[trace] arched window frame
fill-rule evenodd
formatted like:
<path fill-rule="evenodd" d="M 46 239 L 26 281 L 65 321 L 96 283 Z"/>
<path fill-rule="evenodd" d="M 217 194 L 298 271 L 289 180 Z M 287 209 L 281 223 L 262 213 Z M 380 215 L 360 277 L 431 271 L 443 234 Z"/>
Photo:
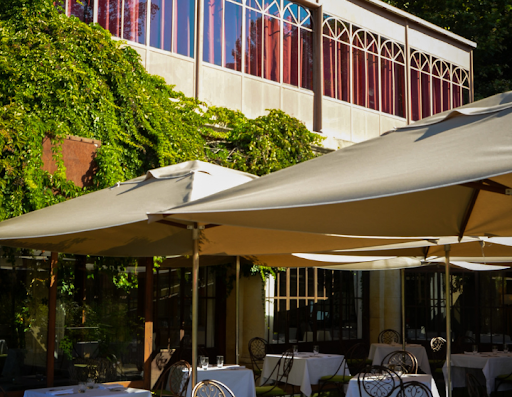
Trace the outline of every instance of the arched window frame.
<path fill-rule="evenodd" d="M 381 45 L 380 49 L 381 59 L 380 58 L 381 71 L 380 75 L 381 81 L 381 111 L 390 114 L 401 117 L 405 117 L 406 112 L 405 105 L 406 88 L 405 77 L 405 50 L 404 46 L 390 39 L 381 38 Z"/>

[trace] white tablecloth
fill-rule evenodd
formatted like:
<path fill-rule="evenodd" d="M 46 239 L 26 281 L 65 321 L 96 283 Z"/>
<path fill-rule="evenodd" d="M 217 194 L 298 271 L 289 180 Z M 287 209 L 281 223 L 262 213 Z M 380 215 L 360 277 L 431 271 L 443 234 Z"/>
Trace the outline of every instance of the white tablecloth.
<path fill-rule="evenodd" d="M 288 379 L 288 383 L 293 385 L 300 386 L 300 390 L 304 395 L 309 396 L 312 394 L 312 384 L 317 384 L 322 376 L 335 374 L 341 363 L 344 357 L 343 355 L 319 354 L 315 356 L 313 353 L 299 353 L 294 356 L 293 365 Z M 262 373 L 262 383 L 270 376 L 281 355 L 268 354 L 265 358 Z M 276 376 L 275 372 L 272 377 L 274 380 Z M 350 375 L 347 369 L 345 375 Z"/>
<path fill-rule="evenodd" d="M 244 367 L 236 366 L 229 366 L 229 365 L 222 368 L 213 367 L 209 367 L 208 370 L 198 369 L 197 372 L 197 381 L 199 382 L 205 380 L 216 380 L 224 384 L 233 392 L 236 397 L 256 397 L 256 393 L 254 379 L 254 375 L 252 369 L 248 369 Z M 191 396 L 192 387 L 189 382 L 189 386 L 187 390 L 187 397 Z"/>
<path fill-rule="evenodd" d="M 425 374 L 412 374 L 408 375 L 403 375 L 402 378 L 403 382 L 414 381 L 420 382 L 426 385 L 431 391 L 433 397 L 440 397 L 439 393 L 434 380 L 431 375 Z M 345 397 L 360 397 L 358 385 L 357 376 L 353 376 L 355 377 L 350 380 L 348 387 Z M 397 393 L 394 393 L 391 397 L 396 396 Z M 370 397 L 362 395 L 361 397 Z"/>
<path fill-rule="evenodd" d="M 390 353 L 394 351 L 402 350 L 402 344 L 394 344 L 392 345 L 379 343 L 371 344 L 369 355 L 369 359 L 371 359 L 373 365 L 381 365 L 383 358 Z M 430 366 L 425 348 L 421 345 L 411 344 L 406 345 L 406 350 L 412 353 L 417 359 L 419 367 L 424 372 L 427 374 L 431 374 Z"/>
<path fill-rule="evenodd" d="M 481 369 L 484 377 L 487 390 L 489 396 L 494 389 L 496 377 L 503 374 L 508 374 L 512 373 L 512 353 L 507 354 L 501 353 L 493 354 L 491 353 L 469 354 L 452 354 L 451 358 L 452 368 L 451 374 L 452 382 L 452 387 L 465 387 L 465 374 L 467 368 L 477 369 Z M 499 390 L 506 390 L 512 387 L 508 384 L 503 384 Z M 443 372 L 446 382 L 447 374 L 446 362 L 443 368 Z"/>
<path fill-rule="evenodd" d="M 126 396 L 135 397 L 151 397 L 150 391 L 141 389 L 127 388 L 121 387 L 116 391 L 108 390 L 99 388 L 99 385 L 95 385 L 94 389 L 87 389 L 85 393 L 78 393 L 78 385 L 72 386 L 65 386 L 46 388 L 27 390 L 24 393 L 24 397 L 54 397 L 49 393 L 61 390 L 67 390 L 72 389 L 73 393 L 73 397 L 128 397 Z M 60 397 L 69 396 L 69 394 L 62 394 L 55 397 Z"/>

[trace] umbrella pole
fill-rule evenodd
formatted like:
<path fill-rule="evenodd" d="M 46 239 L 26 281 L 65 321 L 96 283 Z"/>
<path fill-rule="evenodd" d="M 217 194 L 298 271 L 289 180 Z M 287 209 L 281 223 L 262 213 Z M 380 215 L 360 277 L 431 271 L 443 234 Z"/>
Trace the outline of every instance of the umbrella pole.
<path fill-rule="evenodd" d="M 239 310 L 240 288 L 240 257 L 236 255 L 236 293 L 235 318 L 236 324 L 235 347 L 235 363 L 239 365 Z"/>
<path fill-rule="evenodd" d="M 401 274 L 401 306 L 402 328 L 402 347 L 405 352 L 406 348 L 406 337 L 405 316 L 405 271 L 406 270 L 402 269 L 400 270 Z"/>
<path fill-rule="evenodd" d="M 451 367 L 451 309 L 451 297 L 450 264 L 450 245 L 445 245 L 445 284 L 446 292 L 445 290 L 446 300 L 446 367 L 447 371 L 446 382 L 446 397 L 452 397 Z"/>
<path fill-rule="evenodd" d="M 198 282 L 199 260 L 199 228 L 195 223 L 192 229 L 193 250 L 192 283 L 192 360 L 192 366 L 191 389 L 195 386 L 197 382 L 197 344 L 198 322 Z"/>

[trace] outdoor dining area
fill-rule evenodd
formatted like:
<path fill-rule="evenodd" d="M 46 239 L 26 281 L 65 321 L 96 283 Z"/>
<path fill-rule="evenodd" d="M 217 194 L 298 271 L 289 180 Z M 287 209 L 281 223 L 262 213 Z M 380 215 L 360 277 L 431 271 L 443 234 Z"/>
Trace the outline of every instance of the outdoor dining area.
<path fill-rule="evenodd" d="M 3 282 L 13 294 L 28 285 L 24 298 L 27 310 L 9 306 L 18 324 L 12 327 L 10 341 L 0 340 L 3 384 L 13 388 L 4 393 L 32 397 L 79 394 L 96 397 L 128 394 L 185 397 L 251 397 L 283 395 L 369 397 L 450 397 L 462 388 L 471 397 L 503 392 L 512 389 L 512 356 L 508 350 L 510 339 L 506 317 L 512 291 L 508 291 L 509 246 L 512 235 L 512 139 L 508 131 L 512 115 L 512 93 L 505 93 L 447 113 L 442 113 L 375 138 L 259 178 L 233 170 L 193 161 L 148 171 L 147 175 L 0 223 L 0 246 L 39 250 L 41 268 L 29 269 L 27 258 L 18 257 Z M 323 281 L 341 304 L 331 302 L 307 284 L 302 311 L 315 322 L 291 326 L 290 286 L 282 298 L 277 291 L 272 314 L 263 314 L 267 303 L 264 280 L 245 299 L 254 312 L 245 313 L 239 308 L 242 261 L 285 268 L 311 267 L 314 282 Z M 370 324 L 384 323 L 388 307 L 376 322 L 363 321 L 363 305 L 370 305 L 369 276 L 363 282 L 359 272 L 390 271 L 398 279 L 400 302 L 391 309 L 402 316 L 396 329 L 371 328 Z M 430 336 L 405 297 L 406 270 L 433 266 L 444 282 L 430 282 L 426 288 L 443 296 L 424 312 L 429 323 L 444 321 L 442 332 Z M 493 289 L 487 323 L 463 328 L 470 309 L 461 305 L 472 293 L 469 287 L 459 288 L 474 264 L 504 273 L 488 279 Z M 262 328 L 242 347 L 240 323 L 251 324 L 250 316 L 261 317 Z M 342 292 L 317 269 L 346 270 Z M 232 261 L 231 273 L 203 269 L 199 283 L 201 262 Z M 140 258 L 129 276 L 124 263 L 112 267 L 102 258 Z M 286 316 L 281 324 L 266 322 L 281 303 Z M 30 360 L 35 373 L 26 376 L 14 371 Z M 187 265 L 155 265 L 154 257 L 163 257 L 162 261 L 187 261 Z M 337 305 L 346 309 L 346 317 L 336 319 L 331 308 Z M 454 267 L 465 268 L 462 277 L 451 277 Z M 355 296 L 365 287 L 367 300 Z M 90 264 L 85 255 L 100 257 Z M 24 323 L 28 311 L 32 315 L 30 323 Z M 251 358 L 242 362 L 242 350 Z M 379 333 L 375 341 L 369 335 Z"/>

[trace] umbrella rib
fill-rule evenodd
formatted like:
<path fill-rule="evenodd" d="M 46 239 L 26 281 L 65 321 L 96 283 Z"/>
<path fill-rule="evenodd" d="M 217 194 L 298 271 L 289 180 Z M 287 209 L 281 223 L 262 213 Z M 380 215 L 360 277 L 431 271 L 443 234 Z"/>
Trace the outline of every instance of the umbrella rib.
<path fill-rule="evenodd" d="M 461 223 L 459 235 L 458 237 L 460 243 L 463 237 L 472 212 L 479 194 L 480 190 L 481 189 L 475 189 L 468 204 L 468 206 L 465 213 Z"/>
<path fill-rule="evenodd" d="M 505 195 L 512 195 L 512 189 L 504 185 L 498 183 L 491 180 L 486 179 L 486 180 L 474 182 L 470 182 L 461 184 L 463 186 L 475 189 L 488 191 Z"/>

